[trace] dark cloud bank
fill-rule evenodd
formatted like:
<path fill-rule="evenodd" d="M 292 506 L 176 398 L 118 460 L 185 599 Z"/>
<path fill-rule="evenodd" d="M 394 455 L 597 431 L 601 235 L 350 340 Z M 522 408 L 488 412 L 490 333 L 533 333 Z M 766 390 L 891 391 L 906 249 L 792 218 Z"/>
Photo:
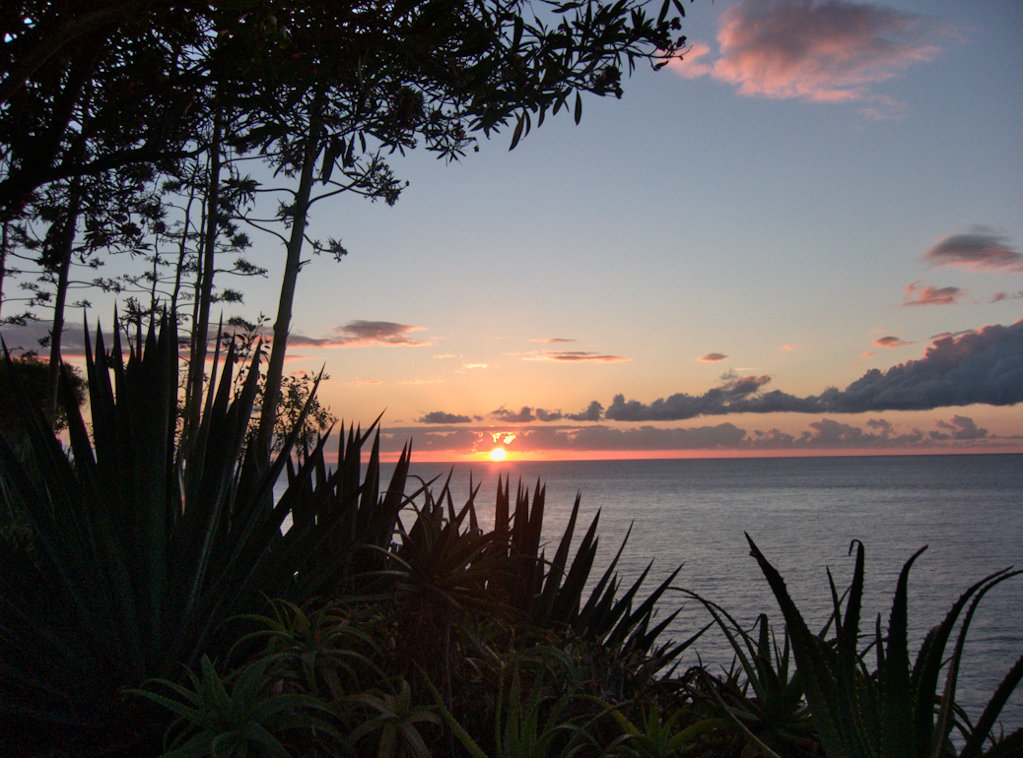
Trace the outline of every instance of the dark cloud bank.
<path fill-rule="evenodd" d="M 886 371 L 871 370 L 843 390 L 831 388 L 816 396 L 800 397 L 776 390 L 761 392 L 771 378 L 762 376 L 733 379 L 699 396 L 680 393 L 646 404 L 617 395 L 604 414 L 605 419 L 620 421 L 669 421 L 690 419 L 698 416 L 743 413 L 799 412 L 804 413 L 855 413 L 897 410 L 923 410 L 979 403 L 1000 406 L 1023 402 L 1023 323 L 1022 319 L 1011 326 L 993 325 L 957 335 L 942 335 L 930 345 L 923 358 L 898 365 Z"/>
<path fill-rule="evenodd" d="M 792 433 L 773 428 L 747 431 L 729 422 L 686 428 L 645 425 L 623 428 L 600 424 L 584 426 L 535 426 L 518 429 L 513 433 L 461 428 L 410 428 L 386 429 L 382 434 L 384 450 L 396 452 L 413 436 L 417 450 L 436 452 L 455 450 L 487 451 L 496 443 L 527 450 L 592 451 L 709 451 L 783 452 L 853 450 L 931 450 L 968 446 L 974 449 L 995 449 L 1001 443 L 1019 440 L 1020 436 L 1002 437 L 991 434 L 968 417 L 955 415 L 949 419 L 935 421 L 936 429 L 928 432 L 917 428 L 901 428 L 882 418 L 869 418 L 862 427 L 827 418 L 808 423 L 804 431 Z"/>

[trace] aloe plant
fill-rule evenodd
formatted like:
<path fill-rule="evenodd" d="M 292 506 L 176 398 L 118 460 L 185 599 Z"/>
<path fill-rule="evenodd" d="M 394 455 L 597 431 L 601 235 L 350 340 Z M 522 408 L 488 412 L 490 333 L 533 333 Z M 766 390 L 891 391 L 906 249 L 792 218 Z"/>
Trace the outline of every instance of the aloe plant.
<path fill-rule="evenodd" d="M 304 738 L 332 750 L 346 749 L 348 743 L 338 730 L 332 709 L 309 695 L 273 692 L 273 679 L 267 676 L 270 659 L 254 660 L 226 678 L 220 676 L 206 656 L 201 659 L 201 675 L 188 672 L 189 685 L 185 686 L 170 680 L 158 680 L 148 683 L 150 688 L 131 691 L 170 710 L 178 717 L 168 731 L 163 758 L 204 758 L 209 755 L 229 758 L 291 758 L 295 754 L 286 747 L 287 742 Z M 168 694 L 157 693 L 156 688 L 164 689 Z"/>
<path fill-rule="evenodd" d="M 630 720 L 620 709 L 612 708 L 608 712 L 623 732 L 615 742 L 614 749 L 609 754 L 626 758 L 673 758 L 685 754 L 685 750 L 691 747 L 706 734 L 725 725 L 727 720 L 720 718 L 693 720 L 693 709 L 679 706 L 668 709 L 653 707 L 645 708 L 640 719 Z M 681 722 L 691 722 L 684 726 Z"/>
<path fill-rule="evenodd" d="M 721 606 L 693 591 L 685 590 L 686 594 L 700 602 L 710 613 L 714 623 L 723 633 L 734 654 L 733 666 L 721 676 L 713 676 L 704 669 L 699 670 L 700 688 L 693 693 L 713 711 L 723 714 L 744 739 L 769 756 L 774 748 L 786 752 L 801 751 L 814 744 L 812 729 L 800 674 L 795 670 L 788 629 L 783 627 L 781 644 L 766 614 L 759 615 L 751 631 L 745 628 Z"/>
<path fill-rule="evenodd" d="M 358 709 L 359 722 L 348 736 L 354 744 L 361 740 L 375 743 L 373 753 L 379 758 L 395 758 L 401 756 L 411 756 L 415 758 L 428 758 L 432 753 L 421 731 L 428 725 L 439 725 L 442 719 L 431 707 L 416 703 L 409 683 L 403 677 L 386 683 L 386 687 L 375 688 L 348 696 L 345 703 Z"/>
<path fill-rule="evenodd" d="M 385 677 L 377 662 L 383 655 L 379 646 L 360 619 L 341 602 L 332 602 L 307 609 L 283 599 L 272 600 L 266 615 L 251 614 L 235 620 L 257 628 L 239 638 L 227 660 L 237 660 L 242 657 L 234 651 L 247 648 L 254 649 L 253 657 L 267 662 L 282 691 L 309 694 L 328 702 L 336 702 L 352 692 L 361 691 L 368 681 L 376 681 Z"/>
<path fill-rule="evenodd" d="M 513 651 L 501 667 L 496 684 L 496 697 L 492 724 L 487 735 L 471 735 L 447 707 L 439 691 L 428 677 L 424 680 L 435 700 L 441 717 L 464 750 L 473 758 L 487 758 L 488 753 L 484 746 L 489 747 L 492 758 L 541 758 L 599 754 L 598 741 L 587 731 L 587 723 L 595 720 L 576 706 L 587 701 L 573 685 L 572 677 L 564 678 L 564 666 L 573 664 L 563 652 L 543 645 L 526 651 Z"/>
<path fill-rule="evenodd" d="M 907 644 L 909 569 L 925 548 L 921 548 L 903 565 L 894 594 L 887 632 L 883 634 L 878 616 L 873 637 L 866 649 L 860 647 L 860 621 L 864 579 L 864 547 L 856 540 L 849 548 L 856 551 L 854 574 L 847 593 L 839 595 L 829 569 L 828 576 L 833 608 L 834 640 L 811 633 L 779 574 L 747 534 L 750 547 L 778 602 L 791 635 L 794 656 L 805 689 L 813 723 L 827 755 L 854 758 L 967 758 L 1015 756 L 1023 750 L 1023 728 L 1016 729 L 984 751 L 985 741 L 991 739 L 995 723 L 1008 698 L 1023 677 L 1023 655 L 1013 664 L 974 726 L 956 717 L 955 687 L 968 629 L 980 601 L 993 587 L 1023 572 L 1006 569 L 992 573 L 972 585 L 955 601 L 943 620 L 928 632 L 912 664 Z M 945 652 L 959 619 L 960 628 L 951 655 Z M 953 747 L 953 730 L 961 731 L 962 748 Z M 872 647 L 877 666 L 872 671 L 867 661 Z M 939 688 L 939 680 L 945 668 L 945 685 Z"/>

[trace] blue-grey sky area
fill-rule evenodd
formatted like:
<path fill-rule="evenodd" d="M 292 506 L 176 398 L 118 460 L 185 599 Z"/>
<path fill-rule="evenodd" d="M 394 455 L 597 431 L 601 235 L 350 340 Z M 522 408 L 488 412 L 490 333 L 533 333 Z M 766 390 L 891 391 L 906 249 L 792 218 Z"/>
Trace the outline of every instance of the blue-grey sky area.
<path fill-rule="evenodd" d="M 503 445 L 512 456 L 564 458 L 602 456 L 1023 450 L 1023 3 L 1006 0 L 865 2 L 699 0 L 686 6 L 687 54 L 658 73 L 641 67 L 626 82 L 622 100 L 585 98 L 581 124 L 560 113 L 508 151 L 510 133 L 501 134 L 455 165 L 421 152 L 395 157 L 392 167 L 410 183 L 394 207 L 350 197 L 322 201 L 312 217 L 314 236 L 339 238 L 350 252 L 341 262 L 315 258 L 301 272 L 288 369 L 330 374 L 321 397 L 343 420 L 368 423 L 381 413 L 391 449 L 411 437 L 419 455 L 452 461 Z M 252 261 L 269 268 L 267 280 L 245 284 L 244 315 L 274 314 L 282 249 L 275 239 L 257 236 Z"/>

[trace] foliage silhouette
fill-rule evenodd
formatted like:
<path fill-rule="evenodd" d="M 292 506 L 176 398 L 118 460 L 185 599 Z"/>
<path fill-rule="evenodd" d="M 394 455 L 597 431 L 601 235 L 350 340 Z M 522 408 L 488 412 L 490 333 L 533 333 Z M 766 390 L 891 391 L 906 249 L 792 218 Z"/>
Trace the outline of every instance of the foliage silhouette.
<path fill-rule="evenodd" d="M 941 623 L 930 630 L 911 665 L 907 639 L 908 574 L 913 563 L 926 548 L 919 549 L 902 567 L 893 599 L 887 634 L 882 633 L 880 614 L 876 620 L 874 636 L 865 650 L 860 648 L 860 619 L 864 580 L 864 548 L 855 540 L 856 560 L 852 581 L 844 596 L 844 610 L 829 569 L 828 575 L 833 604 L 834 641 L 811 633 L 789 594 L 782 578 L 747 534 L 752 554 L 766 577 L 784 615 L 814 726 L 827 754 L 861 758 L 941 758 L 947 756 L 992 758 L 1017 754 L 1023 742 L 1023 726 L 982 752 L 1009 694 L 1023 678 L 1023 656 L 1012 666 L 975 725 L 957 716 L 955 688 L 967 632 L 979 602 L 990 589 L 1023 572 L 1007 569 L 990 574 L 969 587 L 954 603 Z M 963 617 L 953 651 L 946 661 L 946 648 L 959 618 Z M 965 743 L 958 751 L 950 740 L 954 729 L 960 732 Z M 877 666 L 872 672 L 866 661 L 872 647 Z M 938 690 L 938 680 L 944 667 L 946 679 L 942 690 Z"/>

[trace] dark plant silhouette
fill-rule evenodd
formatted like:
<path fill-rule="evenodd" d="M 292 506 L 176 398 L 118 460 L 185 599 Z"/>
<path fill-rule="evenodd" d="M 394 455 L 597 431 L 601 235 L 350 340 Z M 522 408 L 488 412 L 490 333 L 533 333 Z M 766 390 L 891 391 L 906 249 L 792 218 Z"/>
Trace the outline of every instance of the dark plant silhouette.
<path fill-rule="evenodd" d="M 912 565 L 925 548 L 921 548 L 903 565 L 894 595 L 887 633 L 883 634 L 879 615 L 872 638 L 866 648 L 860 648 L 860 621 L 864 576 L 864 551 L 862 543 L 855 541 L 856 563 L 849 589 L 840 597 L 829 570 L 828 575 L 833 604 L 834 640 L 811 633 L 789 594 L 781 576 L 747 535 L 751 550 L 772 589 L 784 616 L 814 725 L 826 754 L 854 758 L 941 758 L 945 756 L 998 758 L 1019 754 L 1023 746 L 1023 728 L 1017 729 L 984 752 L 984 747 L 1011 692 L 1023 678 L 1023 656 L 1014 663 L 974 726 L 958 716 L 954 696 L 962 653 L 971 620 L 983 596 L 995 586 L 1023 572 L 1006 569 L 991 574 L 970 586 L 954 603 L 942 622 L 930 630 L 911 664 L 907 641 L 908 574 Z M 952 653 L 946 656 L 946 647 L 961 616 L 961 624 Z M 961 749 L 954 747 L 951 734 L 958 729 L 964 742 Z M 877 667 L 872 671 L 866 662 L 872 651 Z M 945 668 L 945 685 L 939 689 L 939 677 Z"/>

